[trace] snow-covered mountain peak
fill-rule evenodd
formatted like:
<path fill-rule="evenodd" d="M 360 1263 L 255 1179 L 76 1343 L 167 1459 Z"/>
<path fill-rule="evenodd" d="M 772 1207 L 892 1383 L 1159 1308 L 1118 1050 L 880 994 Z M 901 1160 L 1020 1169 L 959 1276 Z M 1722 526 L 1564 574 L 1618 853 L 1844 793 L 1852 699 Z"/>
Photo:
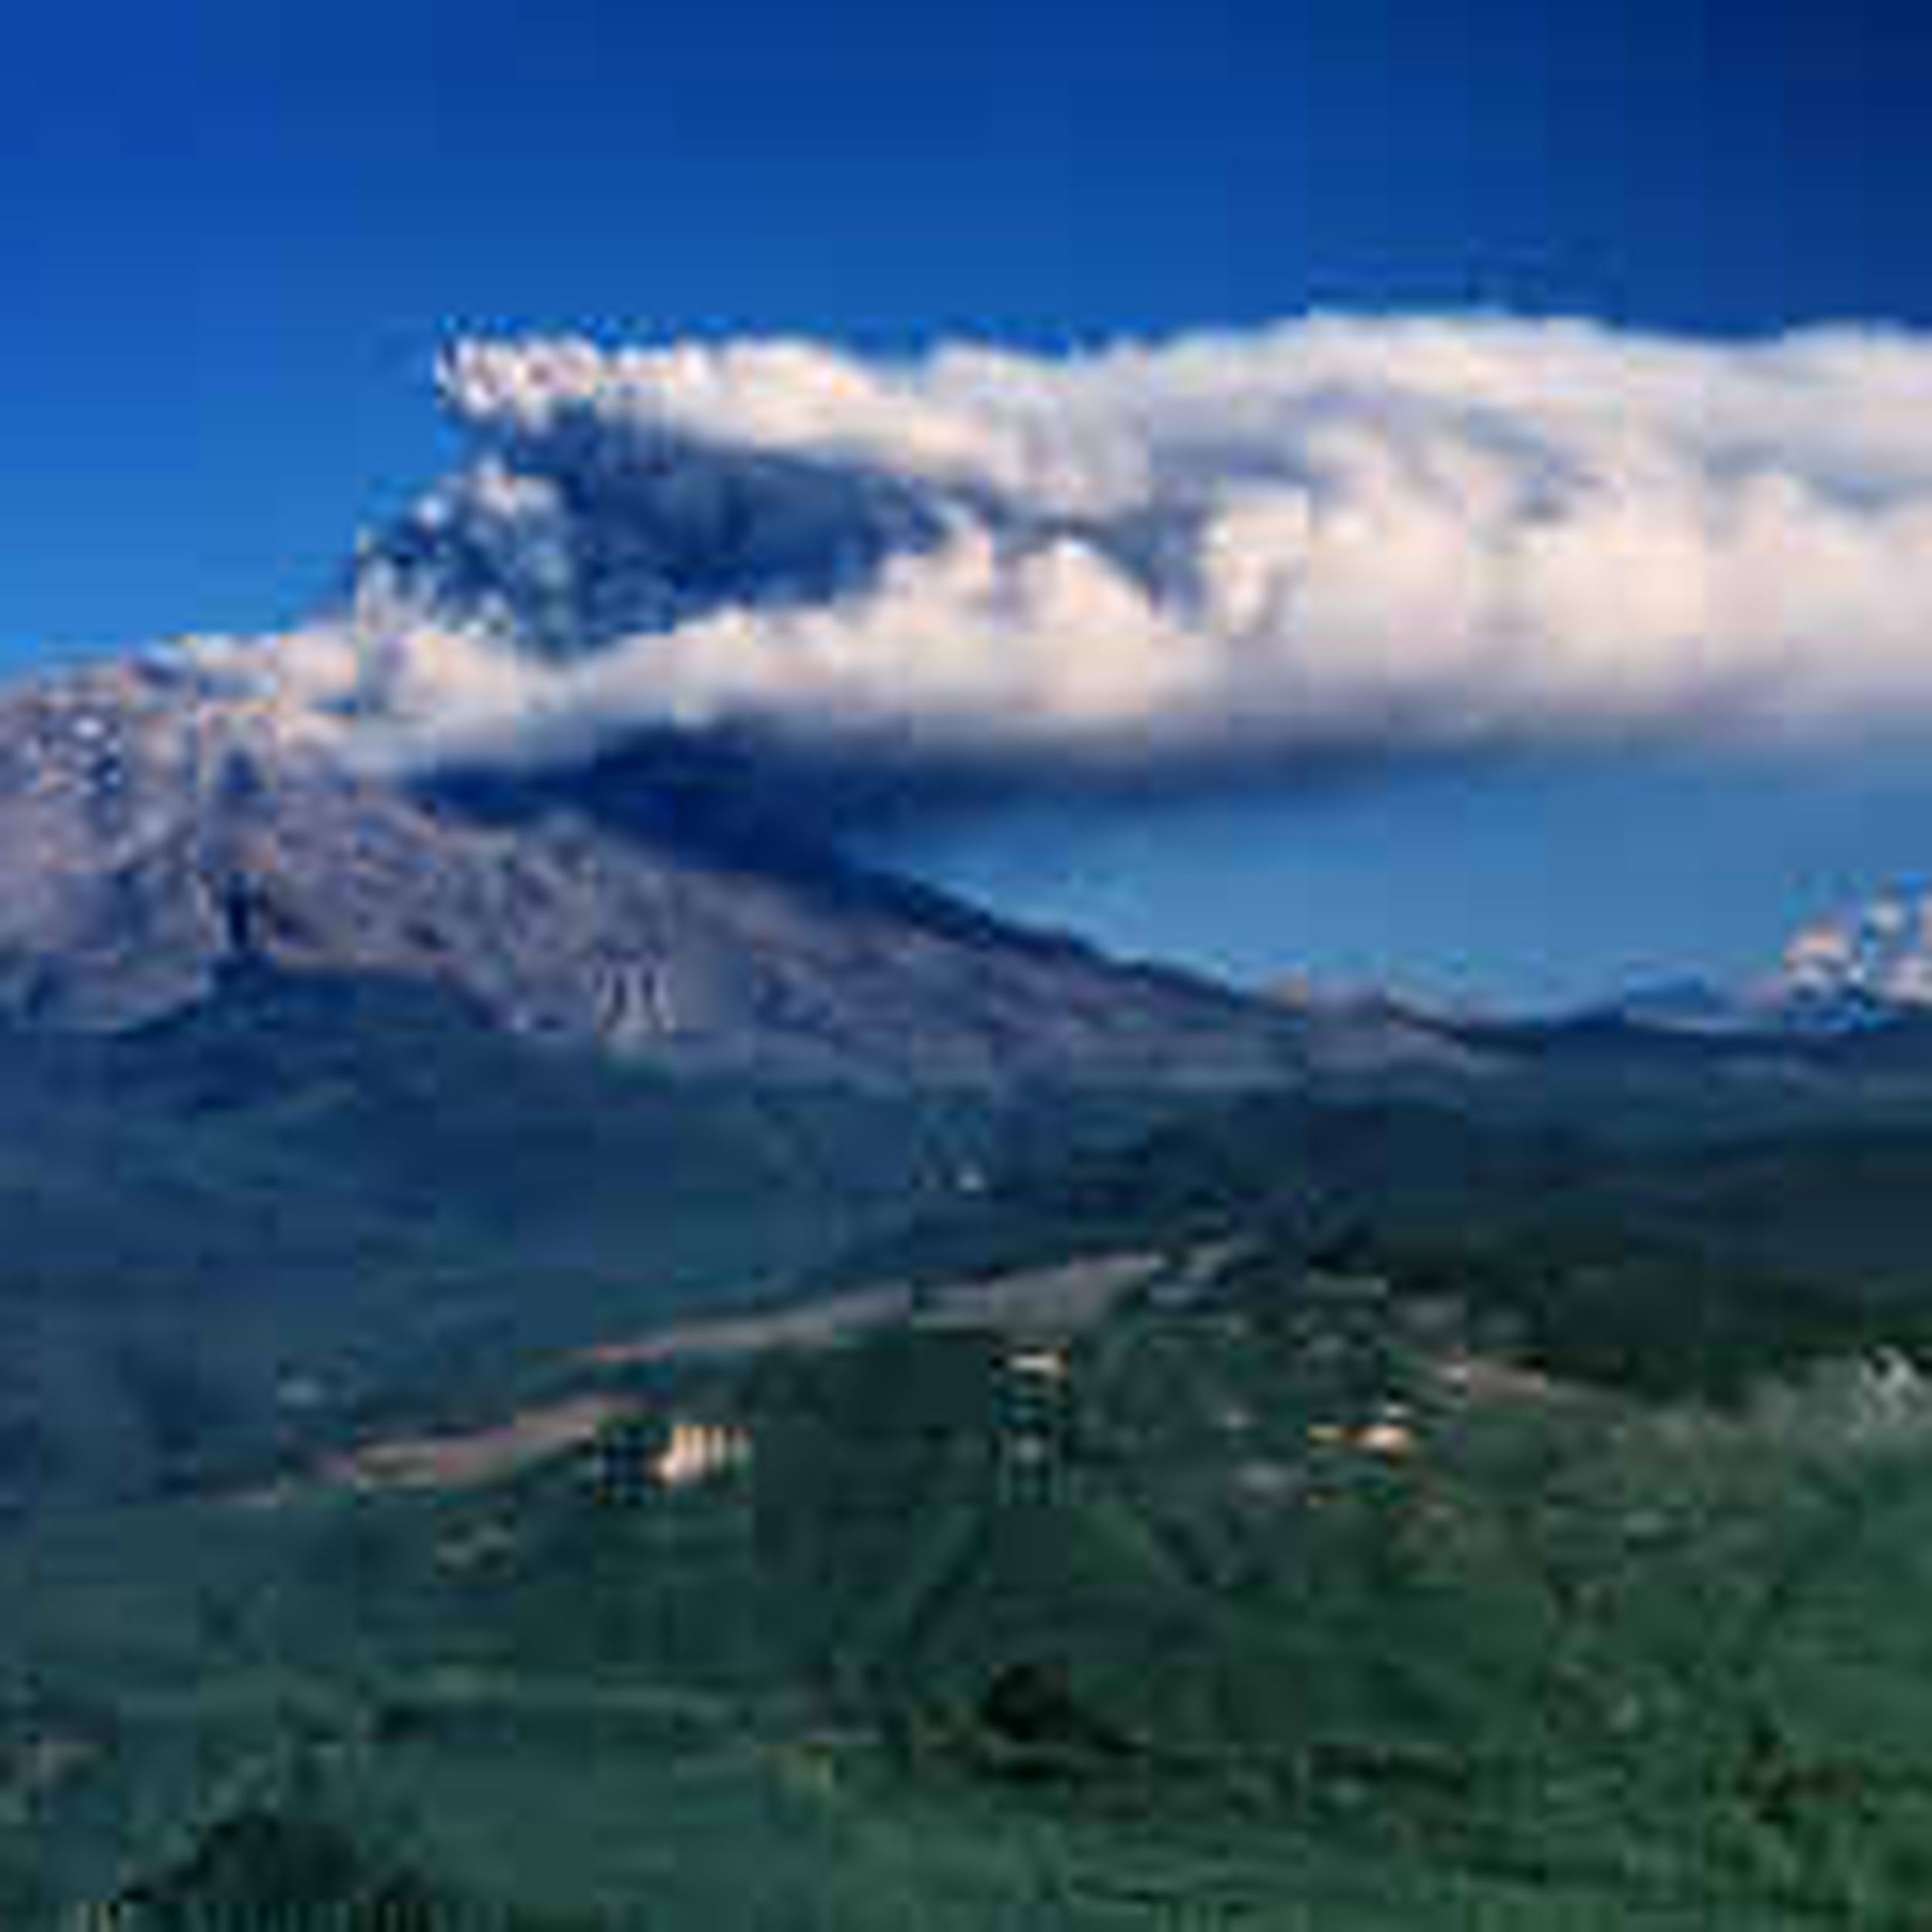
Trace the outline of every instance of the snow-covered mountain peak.
<path fill-rule="evenodd" d="M 1899 889 L 1842 914 L 1801 929 L 1786 948 L 1780 966 L 1764 990 L 1774 1002 L 1854 999 L 1891 1005 L 1932 1005 L 1932 891 Z"/>

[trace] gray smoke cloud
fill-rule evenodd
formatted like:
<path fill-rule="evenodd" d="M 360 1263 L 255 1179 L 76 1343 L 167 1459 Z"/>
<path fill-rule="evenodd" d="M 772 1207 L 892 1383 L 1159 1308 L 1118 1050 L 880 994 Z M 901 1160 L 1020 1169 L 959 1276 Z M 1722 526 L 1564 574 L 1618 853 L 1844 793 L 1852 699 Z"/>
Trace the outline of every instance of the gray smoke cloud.
<path fill-rule="evenodd" d="M 1335 760 L 1687 740 L 1777 743 L 1932 725 L 1932 339 L 1895 330 L 1839 328 L 1740 344 L 1672 339 L 1574 321 L 1338 317 L 1057 358 L 959 345 L 898 361 L 787 340 L 607 350 L 579 341 L 464 342 L 444 360 L 441 393 L 474 454 L 397 526 L 364 546 L 343 602 L 284 638 L 194 643 L 203 665 L 248 683 L 286 724 L 389 767 L 541 763 L 604 752 L 638 734 L 713 734 L 935 788 L 981 781 L 1092 790 L 1297 777 Z"/>

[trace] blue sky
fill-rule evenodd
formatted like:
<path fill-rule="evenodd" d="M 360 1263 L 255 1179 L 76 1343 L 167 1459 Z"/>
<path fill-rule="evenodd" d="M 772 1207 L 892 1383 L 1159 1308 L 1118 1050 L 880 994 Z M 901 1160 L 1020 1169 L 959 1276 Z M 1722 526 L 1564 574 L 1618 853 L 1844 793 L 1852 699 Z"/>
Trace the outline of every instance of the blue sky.
<path fill-rule="evenodd" d="M 1909 4 L 1743 4 L 1741 0 L 1188 0 L 881 5 L 337 3 L 326 9 L 109 0 L 12 19 L 0 83 L 1 664 L 18 668 L 192 628 L 267 628 L 311 606 L 340 572 L 356 530 L 389 517 L 449 461 L 427 379 L 436 352 L 457 332 L 584 330 L 611 338 L 789 331 L 890 350 L 962 333 L 1042 349 L 1265 321 L 1308 311 L 1489 308 L 1729 338 L 1844 318 L 1932 326 L 1932 242 L 1919 189 L 1932 175 L 1932 30 Z M 1651 757 L 1454 770 L 1277 804 L 994 825 L 929 862 L 995 897 L 1124 944 L 1256 974 L 1303 969 L 1517 998 L 1557 997 L 1656 965 L 1740 965 L 1830 900 L 1932 867 L 1915 847 L 1932 791 L 1900 753 L 1774 762 Z"/>

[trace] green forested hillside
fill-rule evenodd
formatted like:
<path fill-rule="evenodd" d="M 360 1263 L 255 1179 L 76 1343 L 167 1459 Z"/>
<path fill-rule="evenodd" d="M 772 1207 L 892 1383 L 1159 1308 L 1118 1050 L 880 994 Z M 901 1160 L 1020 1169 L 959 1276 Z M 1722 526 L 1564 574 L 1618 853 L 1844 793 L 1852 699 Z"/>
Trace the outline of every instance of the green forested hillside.
<path fill-rule="evenodd" d="M 827 1271 L 828 1280 L 883 1271 L 938 1277 L 997 1267 L 1035 1264 L 1096 1247 L 1226 1236 L 1304 1252 L 1362 1237 L 1618 1253 L 1634 1245 L 1858 1294 L 1913 1296 L 1932 1290 L 1932 1255 L 1924 1206 L 1932 1197 L 1932 1130 L 1917 1122 L 1876 1123 L 1859 1110 L 1774 1131 L 1733 1120 L 1725 1131 L 1657 1138 L 1625 1133 L 1613 1107 L 1560 1123 L 1526 1121 L 1511 1107 L 1328 1097 L 1308 1091 L 1254 1096 L 1201 1109 L 1068 1155 L 1063 1148 L 1000 1168 L 975 1196 L 930 1201 Z"/>
<path fill-rule="evenodd" d="M 709 1296 L 750 1294 L 928 1198 L 1009 1131 L 1000 1108 L 961 1098 L 674 1081 L 574 1049 L 532 1048 L 441 996 L 356 980 L 290 980 L 242 978 L 214 1002 L 151 1028 L 115 1036 L 0 1034 L 0 1515 L 55 1492 L 134 1493 L 267 1454 L 294 1423 L 287 1403 L 448 1400 L 469 1380 L 494 1387 L 504 1361 Z"/>
<path fill-rule="evenodd" d="M 273 1906 L 295 1924 L 956 1927 L 1872 1926 L 1918 1923 L 1930 1843 L 1932 1394 L 1913 1351 L 1841 1298 L 1755 1331 L 1735 1316 L 1723 1376 L 1659 1376 L 1651 1302 L 1637 1298 L 1628 1350 L 1607 1347 L 1617 1297 L 1590 1313 L 1588 1346 L 1553 1342 L 1524 1278 L 1446 1254 L 1292 1261 L 1254 1248 L 1184 1255 L 1106 1317 L 1015 1291 L 997 1328 L 963 1318 L 968 1293 L 935 1284 L 916 1317 L 825 1347 L 560 1365 L 530 1417 L 592 1387 L 614 1406 L 594 1432 L 478 1478 L 449 1454 L 440 1479 L 349 1481 L 325 1458 L 268 1491 L 75 1519 L 13 1550 L 2 1587 L 25 1609 L 7 1778 L 12 1895 L 22 1913 L 113 1896 L 135 1932 Z M 704 1423 L 730 1451 L 686 1484 L 661 1475 L 677 1428 Z"/>
<path fill-rule="evenodd" d="M 1871 1122 L 1665 1143 L 1446 1107 L 1264 1096 L 1159 1121 L 1128 1096 L 1077 1107 L 674 1087 L 500 1042 L 449 1009 L 355 988 L 264 985 L 147 1037 L 8 1044 L 12 1197 L 39 1219 L 7 1273 L 0 1461 L 12 1515 L 0 1553 L 0 1923 L 64 1932 L 91 1909 L 124 1930 L 713 1927 L 1141 1929 L 1841 1926 L 1917 1932 L 1932 1883 L 1932 1305 L 1919 1279 L 1927 1138 Z"/>

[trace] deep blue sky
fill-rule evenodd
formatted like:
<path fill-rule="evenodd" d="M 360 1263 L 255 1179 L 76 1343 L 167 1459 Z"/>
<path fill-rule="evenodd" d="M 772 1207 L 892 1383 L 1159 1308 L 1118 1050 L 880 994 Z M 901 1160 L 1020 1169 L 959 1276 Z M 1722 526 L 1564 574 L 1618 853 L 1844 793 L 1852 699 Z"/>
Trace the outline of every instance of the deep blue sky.
<path fill-rule="evenodd" d="M 1282 318 L 1317 305 L 1377 309 L 1481 305 L 1702 332 L 1757 333 L 1830 318 L 1932 325 L 1932 21 L 1907 0 L 981 0 L 968 6 L 722 0 L 702 5 L 349 0 L 300 9 L 210 0 L 74 0 L 12 16 L 0 61 L 0 665 L 12 668 L 189 628 L 263 628 L 314 602 L 363 525 L 380 520 L 445 462 L 427 379 L 437 347 L 458 330 L 586 329 L 613 337 L 783 328 L 896 346 L 962 332 L 1045 345 Z M 1537 996 L 1580 988 L 1643 964 L 1741 962 L 1821 901 L 1932 866 L 1914 843 L 1932 793 L 1909 773 L 1699 769 L 1450 774 L 1321 804 L 990 835 L 945 863 L 1007 899 L 1149 951 L 1180 951 L 1251 971 L 1301 967 Z"/>

